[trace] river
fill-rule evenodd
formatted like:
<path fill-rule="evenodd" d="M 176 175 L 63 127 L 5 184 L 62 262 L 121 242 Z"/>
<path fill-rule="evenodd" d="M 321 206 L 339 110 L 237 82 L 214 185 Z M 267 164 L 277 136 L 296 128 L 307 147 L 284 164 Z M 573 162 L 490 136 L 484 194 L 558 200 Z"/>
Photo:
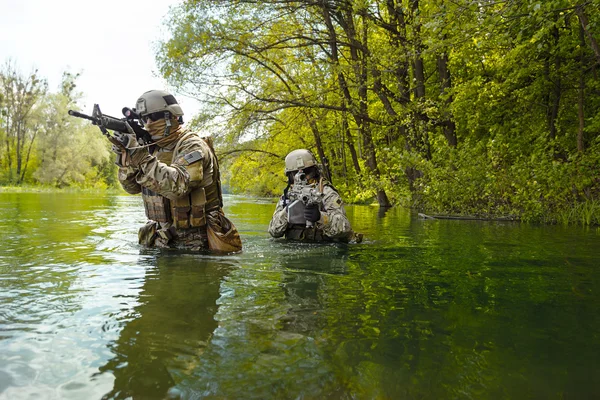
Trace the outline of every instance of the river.
<path fill-rule="evenodd" d="M 108 398 L 167 399 L 579 399 L 600 397 L 600 231 L 596 228 L 530 225 L 508 222 L 421 220 L 407 210 L 396 208 L 383 212 L 368 206 L 347 206 L 352 227 L 366 236 L 363 244 L 304 244 L 273 241 L 266 230 L 275 205 L 272 200 L 227 196 L 225 211 L 237 226 L 244 242 L 243 253 L 223 256 L 142 249 L 137 243 L 137 228 L 145 222 L 140 196 L 62 193 L 0 193 L 0 399 L 95 399 Z"/>

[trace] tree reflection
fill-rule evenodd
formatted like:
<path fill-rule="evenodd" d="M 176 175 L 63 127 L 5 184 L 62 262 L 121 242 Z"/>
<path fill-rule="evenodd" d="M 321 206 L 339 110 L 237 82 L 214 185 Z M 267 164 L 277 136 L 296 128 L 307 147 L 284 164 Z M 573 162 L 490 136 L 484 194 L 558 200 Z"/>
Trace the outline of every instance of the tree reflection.
<path fill-rule="evenodd" d="M 247 399 L 280 398 L 326 398 L 334 392 L 337 386 L 322 348 L 322 337 L 323 283 L 330 275 L 343 276 L 346 250 L 333 246 L 279 244 L 272 245 L 272 252 L 269 258 L 233 271 L 222 285 L 218 311 L 216 317 L 219 323 L 203 356 L 203 360 L 191 376 L 177 386 L 184 398 L 243 398 Z"/>
<path fill-rule="evenodd" d="M 214 316 L 218 308 L 217 301 L 220 296 L 221 281 L 237 265 L 234 259 L 185 254 L 172 254 L 166 253 L 152 258 L 136 306 L 118 320 L 123 324 L 119 338 L 108 346 L 115 356 L 100 368 L 100 373 L 111 372 L 115 377 L 113 389 L 102 398 L 109 399 L 136 398 L 149 399 L 165 398 L 169 389 L 195 369 L 217 325 Z"/>

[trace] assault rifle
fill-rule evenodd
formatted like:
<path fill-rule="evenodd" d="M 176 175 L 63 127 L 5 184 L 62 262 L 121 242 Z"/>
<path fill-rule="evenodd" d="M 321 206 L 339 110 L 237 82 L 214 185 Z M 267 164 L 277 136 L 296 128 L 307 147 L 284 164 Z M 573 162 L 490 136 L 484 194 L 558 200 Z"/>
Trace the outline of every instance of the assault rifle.
<path fill-rule="evenodd" d="M 303 204 L 301 212 L 302 212 L 306 206 L 318 205 L 322 202 L 324 194 L 317 189 L 317 184 L 311 184 L 309 183 L 303 170 L 299 170 L 294 177 L 294 185 L 288 190 L 288 197 L 291 202 L 288 208 L 288 220 L 293 223 L 292 220 L 295 220 L 296 215 L 300 210 L 295 205 Z M 306 227 L 312 227 L 313 223 L 310 221 L 306 221 Z"/>
<path fill-rule="evenodd" d="M 125 145 L 120 141 L 118 137 L 110 133 L 109 130 L 129 134 L 127 124 L 132 128 L 138 140 L 141 144 L 149 144 L 153 142 L 150 134 L 137 122 L 141 119 L 134 109 L 125 107 L 121 110 L 125 118 L 120 119 L 110 116 L 102 114 L 98 104 L 94 104 L 93 112 L 91 116 L 72 110 L 67 111 L 69 115 L 80 118 L 90 120 L 92 124 L 98 126 L 102 133 L 107 137 L 109 141 L 118 147 L 125 149 Z"/>

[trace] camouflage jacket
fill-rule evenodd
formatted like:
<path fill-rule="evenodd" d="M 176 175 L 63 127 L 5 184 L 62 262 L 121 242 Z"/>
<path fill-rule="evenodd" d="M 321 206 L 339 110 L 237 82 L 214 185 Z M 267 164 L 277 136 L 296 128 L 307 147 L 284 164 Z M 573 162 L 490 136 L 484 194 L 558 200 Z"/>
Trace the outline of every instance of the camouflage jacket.
<path fill-rule="evenodd" d="M 120 167 L 119 172 L 119 179 L 124 189 L 131 194 L 140 193 L 143 186 L 167 198 L 173 200 L 187 194 L 195 188 L 207 186 L 212 183 L 212 172 L 214 167 L 212 158 L 210 157 L 211 151 L 207 143 L 202 139 L 198 133 L 191 133 L 183 136 L 177 144 L 173 153 L 160 151 L 154 155 L 147 155 L 138 167 Z M 193 153 L 198 154 L 201 158 L 200 162 L 189 163 L 187 157 Z"/>
<path fill-rule="evenodd" d="M 153 154 L 149 154 L 144 157 L 137 167 L 129 166 L 119 168 L 119 180 L 124 190 L 131 194 L 137 194 L 147 189 L 167 199 L 171 202 L 188 195 L 197 188 L 206 188 L 206 212 L 220 209 L 219 182 L 214 180 L 214 172 L 217 166 L 210 148 L 198 133 L 189 133 L 183 135 L 177 142 L 168 148 L 161 148 Z M 161 247 L 206 248 L 206 234 L 204 229 L 201 235 L 194 229 L 177 229 L 175 233 L 181 243 L 175 243 L 156 237 L 156 246 Z M 155 224 L 155 230 L 173 230 L 172 221 Z M 154 245 L 140 236 L 140 242 L 149 245 Z M 152 228 L 147 225 L 146 229 Z"/>
<path fill-rule="evenodd" d="M 337 191 L 328 183 L 323 183 L 323 200 L 320 206 L 321 217 L 315 224 L 316 232 L 308 232 L 313 230 L 312 229 L 296 225 L 288 224 L 287 204 L 288 200 L 285 195 L 280 198 L 275 211 L 269 225 L 268 231 L 272 237 L 277 238 L 285 235 L 287 239 L 291 230 L 301 230 L 302 237 L 310 235 L 312 240 L 319 241 L 347 241 L 353 238 L 353 232 L 343 206 L 343 202 Z"/>

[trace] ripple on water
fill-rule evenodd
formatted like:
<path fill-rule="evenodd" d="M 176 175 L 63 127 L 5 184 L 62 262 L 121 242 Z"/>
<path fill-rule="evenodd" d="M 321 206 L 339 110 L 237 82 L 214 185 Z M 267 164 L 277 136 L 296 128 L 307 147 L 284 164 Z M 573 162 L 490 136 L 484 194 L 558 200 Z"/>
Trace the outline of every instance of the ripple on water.
<path fill-rule="evenodd" d="M 95 195 L 87 197 L 34 197 L 34 202 L 0 210 L 0 221 L 6 233 L 0 260 L 0 397 L 12 400 L 28 398 L 85 399 L 107 395 L 138 398 L 160 397 L 168 393 L 187 398 L 496 398 L 498 393 L 515 399 L 527 392 L 536 398 L 568 397 L 587 398 L 594 394 L 598 346 L 592 339 L 600 327 L 597 296 L 598 237 L 574 229 L 554 240 L 547 228 L 415 221 L 395 208 L 380 216 L 372 207 L 348 207 L 353 225 L 367 236 L 361 245 L 315 245 L 272 240 L 265 231 L 275 204 L 234 197 L 225 210 L 243 235 L 244 252 L 225 256 L 142 250 L 137 243 L 137 228 L 145 222 L 140 197 Z M 40 225 L 41 208 L 47 219 Z"/>

